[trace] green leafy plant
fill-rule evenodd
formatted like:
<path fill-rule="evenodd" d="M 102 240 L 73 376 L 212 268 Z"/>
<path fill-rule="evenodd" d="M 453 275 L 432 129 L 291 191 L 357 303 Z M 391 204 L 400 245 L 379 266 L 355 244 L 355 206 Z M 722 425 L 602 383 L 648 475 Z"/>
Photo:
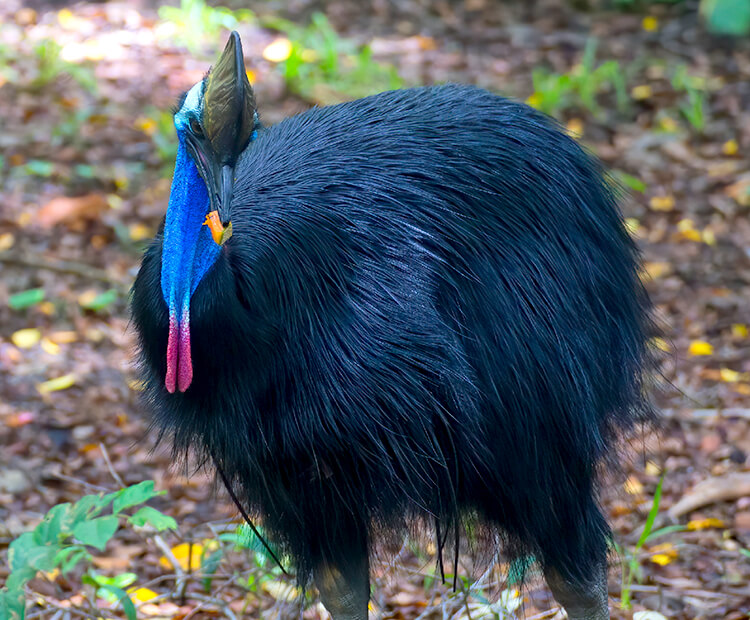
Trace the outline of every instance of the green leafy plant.
<path fill-rule="evenodd" d="M 701 0 L 700 9 L 709 30 L 713 33 L 734 36 L 744 36 L 750 33 L 750 3 L 746 0 Z"/>
<path fill-rule="evenodd" d="M 176 528 L 176 521 L 151 507 L 141 505 L 164 492 L 155 491 L 153 481 L 147 481 L 104 495 L 87 495 L 74 504 L 66 503 L 53 506 L 34 530 L 23 534 L 11 542 L 8 551 L 9 577 L 0 592 L 0 619 L 21 620 L 25 617 L 26 598 L 25 587 L 40 572 L 48 573 L 57 569 L 65 576 L 82 563 L 89 569 L 82 579 L 83 583 L 95 586 L 95 592 L 106 593 L 104 598 L 113 602 L 118 601 L 129 620 L 135 620 L 135 607 L 123 588 L 133 582 L 128 574 L 110 578 L 99 575 L 90 569 L 92 548 L 101 552 L 123 524 L 139 527 L 149 526 L 157 531 Z M 132 515 L 124 512 L 140 506 Z"/>
<path fill-rule="evenodd" d="M 646 543 L 665 535 L 686 530 L 685 526 L 681 525 L 668 526 L 655 530 L 653 528 L 659 509 L 664 479 L 664 475 L 662 475 L 655 490 L 653 502 L 647 517 L 646 522 L 637 542 L 633 549 L 626 549 L 615 544 L 615 548 L 622 560 L 621 608 L 629 610 L 632 606 L 631 599 L 633 580 L 642 581 L 641 553 Z"/>
<path fill-rule="evenodd" d="M 675 72 L 672 81 L 672 85 L 675 91 L 686 94 L 686 100 L 682 101 L 679 106 L 680 112 L 693 128 L 700 133 L 704 131 L 707 121 L 707 90 L 706 81 L 702 78 L 697 76 L 691 75 L 685 65 L 680 65 Z"/>
<path fill-rule="evenodd" d="M 95 93 L 97 86 L 96 78 L 90 67 L 66 61 L 61 57 L 61 46 L 51 39 L 45 39 L 34 45 L 33 52 L 37 60 L 37 73 L 28 85 L 33 89 L 38 89 L 54 82 L 61 76 L 70 76 L 81 86 L 91 93 Z"/>
<path fill-rule="evenodd" d="M 323 13 L 315 13 L 307 27 L 301 27 L 282 19 L 265 20 L 263 24 L 282 32 L 289 38 L 290 48 L 288 57 L 279 63 L 279 67 L 290 90 L 304 97 L 323 104 L 338 102 L 361 97 L 378 92 L 404 86 L 394 66 L 373 60 L 369 45 L 359 46 L 352 40 L 339 36 Z"/>
<path fill-rule="evenodd" d="M 571 108 L 581 107 L 594 114 L 600 114 L 601 108 L 597 99 L 603 92 L 614 91 L 617 108 L 621 112 L 627 109 L 629 102 L 623 69 L 618 62 L 613 60 L 596 65 L 596 55 L 597 41 L 592 38 L 587 42 L 581 63 L 577 65 L 569 72 L 561 74 L 550 72 L 545 69 L 535 69 L 532 73 L 533 93 L 529 99 L 529 103 L 547 114 L 555 116 Z"/>
<path fill-rule="evenodd" d="M 206 4 L 205 0 L 181 0 L 179 7 L 163 6 L 159 8 L 159 16 L 164 22 L 172 24 L 175 38 L 179 43 L 184 45 L 194 54 L 199 54 L 209 47 L 213 50 L 222 30 L 233 30 L 242 22 L 252 22 L 255 18 L 253 12 L 247 9 L 233 10 L 223 7 L 212 7 Z"/>

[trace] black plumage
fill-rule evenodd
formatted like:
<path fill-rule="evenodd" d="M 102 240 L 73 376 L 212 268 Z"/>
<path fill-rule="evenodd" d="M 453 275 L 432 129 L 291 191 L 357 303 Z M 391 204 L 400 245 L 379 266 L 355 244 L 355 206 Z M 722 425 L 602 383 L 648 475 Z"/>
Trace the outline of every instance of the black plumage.
<path fill-rule="evenodd" d="M 217 463 L 250 513 L 259 516 L 271 539 L 292 558 L 303 582 L 323 564 L 344 572 L 361 563 L 381 532 L 401 532 L 415 517 L 449 532 L 461 517 L 476 518 L 498 534 L 510 556 L 533 554 L 544 568 L 553 590 L 571 612 L 578 618 L 601 618 L 602 570 L 610 531 L 594 497 L 598 463 L 615 452 L 617 435 L 650 415 L 643 384 L 648 368 L 649 304 L 638 277 L 638 256 L 618 210 L 616 195 L 598 162 L 548 118 L 524 105 L 473 87 L 451 85 L 389 92 L 344 104 L 311 110 L 262 130 L 237 160 L 230 214 L 234 232 L 190 300 L 193 382 L 184 393 L 164 389 L 169 311 L 160 294 L 161 237 L 147 251 L 133 289 L 132 310 L 140 341 L 142 367 L 155 422 L 181 451 L 191 449 Z M 342 610 L 338 617 L 366 617 Z"/>

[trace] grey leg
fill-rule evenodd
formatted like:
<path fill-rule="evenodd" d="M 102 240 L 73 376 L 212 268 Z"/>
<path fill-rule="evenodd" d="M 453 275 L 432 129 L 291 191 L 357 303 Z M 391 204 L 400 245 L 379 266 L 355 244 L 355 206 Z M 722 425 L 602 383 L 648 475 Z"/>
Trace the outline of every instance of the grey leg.
<path fill-rule="evenodd" d="M 564 608 L 570 620 L 606 620 L 610 619 L 608 604 L 608 595 L 606 569 L 606 562 L 599 571 L 595 580 L 585 585 L 575 584 L 565 579 L 557 570 L 551 568 L 545 569 L 545 579 L 554 597 Z"/>
<path fill-rule="evenodd" d="M 370 592 L 369 583 L 369 564 L 368 559 L 365 555 L 357 560 L 351 560 L 339 566 L 328 563 L 322 563 L 314 572 L 314 581 L 320 593 L 321 601 L 331 615 L 334 620 L 368 620 L 368 605 Z"/>

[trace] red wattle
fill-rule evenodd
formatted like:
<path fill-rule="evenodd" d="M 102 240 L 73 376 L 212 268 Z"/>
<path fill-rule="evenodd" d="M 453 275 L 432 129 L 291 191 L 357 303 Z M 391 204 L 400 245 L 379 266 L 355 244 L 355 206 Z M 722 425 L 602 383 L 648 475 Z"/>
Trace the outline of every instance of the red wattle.
<path fill-rule="evenodd" d="M 189 387 L 192 381 L 193 373 L 190 340 L 190 330 L 189 309 L 185 308 L 179 323 L 175 313 L 170 313 L 168 342 L 167 349 L 167 369 L 165 379 L 165 387 L 169 393 L 174 393 L 178 388 L 180 392 L 185 392 Z"/>
<path fill-rule="evenodd" d="M 179 332 L 179 362 L 177 378 L 178 388 L 181 392 L 185 392 L 191 384 L 193 375 L 190 340 L 190 327 L 189 310 L 185 309 L 180 323 Z"/>
<path fill-rule="evenodd" d="M 165 387 L 169 393 L 174 393 L 176 388 L 176 378 L 179 359 L 178 346 L 179 337 L 178 328 L 178 323 L 175 315 L 170 313 L 168 342 L 167 351 L 167 367 L 165 379 Z"/>

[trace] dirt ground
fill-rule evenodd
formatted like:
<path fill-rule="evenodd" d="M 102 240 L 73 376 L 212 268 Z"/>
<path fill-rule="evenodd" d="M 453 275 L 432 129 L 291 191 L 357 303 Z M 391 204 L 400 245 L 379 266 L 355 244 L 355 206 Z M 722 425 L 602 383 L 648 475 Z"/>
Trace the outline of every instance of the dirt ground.
<path fill-rule="evenodd" d="M 612 60 L 625 85 L 625 104 L 620 106 L 613 86 L 598 86 L 593 107 L 575 98 L 551 111 L 633 189 L 622 208 L 644 253 L 644 274 L 666 336 L 653 344 L 666 352 L 663 387 L 654 394 L 663 418 L 662 429 L 631 441 L 623 472 L 607 476 L 602 498 L 625 563 L 632 557 L 640 572 L 630 588 L 633 610 L 622 610 L 621 560 L 613 556 L 609 597 L 614 618 L 629 618 L 634 611 L 654 610 L 670 618 L 744 618 L 750 615 L 750 187 L 750 41 L 713 37 L 706 32 L 694 3 L 629 5 L 632 12 L 597 3 L 539 0 L 532 2 L 393 0 L 294 0 L 251 4 L 257 16 L 282 16 L 302 25 L 322 10 L 340 35 L 370 45 L 376 60 L 394 65 L 405 84 L 457 81 L 475 84 L 541 106 L 553 96 L 531 80 L 535 69 L 574 74 L 592 37 L 597 40 L 595 67 Z M 227 33 L 222 30 L 200 50 L 186 48 L 152 3 L 4 1 L 0 7 L 0 492 L 0 557 L 11 540 L 35 524 L 52 505 L 118 486 L 113 471 L 127 485 L 150 479 L 168 493 L 154 504 L 181 524 L 169 544 L 207 537 L 208 525 L 237 518 L 232 503 L 203 476 L 173 468 L 168 451 L 156 448 L 139 401 L 132 356 L 134 337 L 128 323 L 127 296 L 144 246 L 163 218 L 169 190 L 169 108 L 180 93 L 201 78 Z M 216 596 L 227 603 L 223 608 L 194 584 L 176 601 L 157 545 L 124 530 L 95 561 L 101 573 L 133 572 L 162 597 L 142 617 L 285 617 L 294 607 L 293 597 L 273 585 L 253 590 L 230 580 Z M 419 553 L 408 547 L 376 569 L 373 615 L 389 619 L 483 617 L 480 599 L 456 608 L 450 589 L 429 578 L 436 561 L 429 548 Z M 260 20 L 238 24 L 264 122 L 270 123 L 332 98 L 330 89 L 293 90 L 266 49 L 280 35 Z M 65 617 L 65 604 L 82 589 L 72 578 L 33 582 L 46 601 L 32 606 L 38 617 Z M 519 617 L 552 617 L 557 607 L 540 582 L 532 579 L 523 589 Z M 656 526 L 685 525 L 635 549 L 662 472 L 665 477 Z M 505 587 L 499 570 L 484 576 L 485 591 L 496 597 Z M 222 574 L 245 574 L 248 555 L 234 554 Z M 323 617 L 319 606 L 306 609 L 305 618 Z M 41 42 L 51 39 L 63 47 L 47 52 Z M 0 584 L 8 572 L 2 561 Z"/>

